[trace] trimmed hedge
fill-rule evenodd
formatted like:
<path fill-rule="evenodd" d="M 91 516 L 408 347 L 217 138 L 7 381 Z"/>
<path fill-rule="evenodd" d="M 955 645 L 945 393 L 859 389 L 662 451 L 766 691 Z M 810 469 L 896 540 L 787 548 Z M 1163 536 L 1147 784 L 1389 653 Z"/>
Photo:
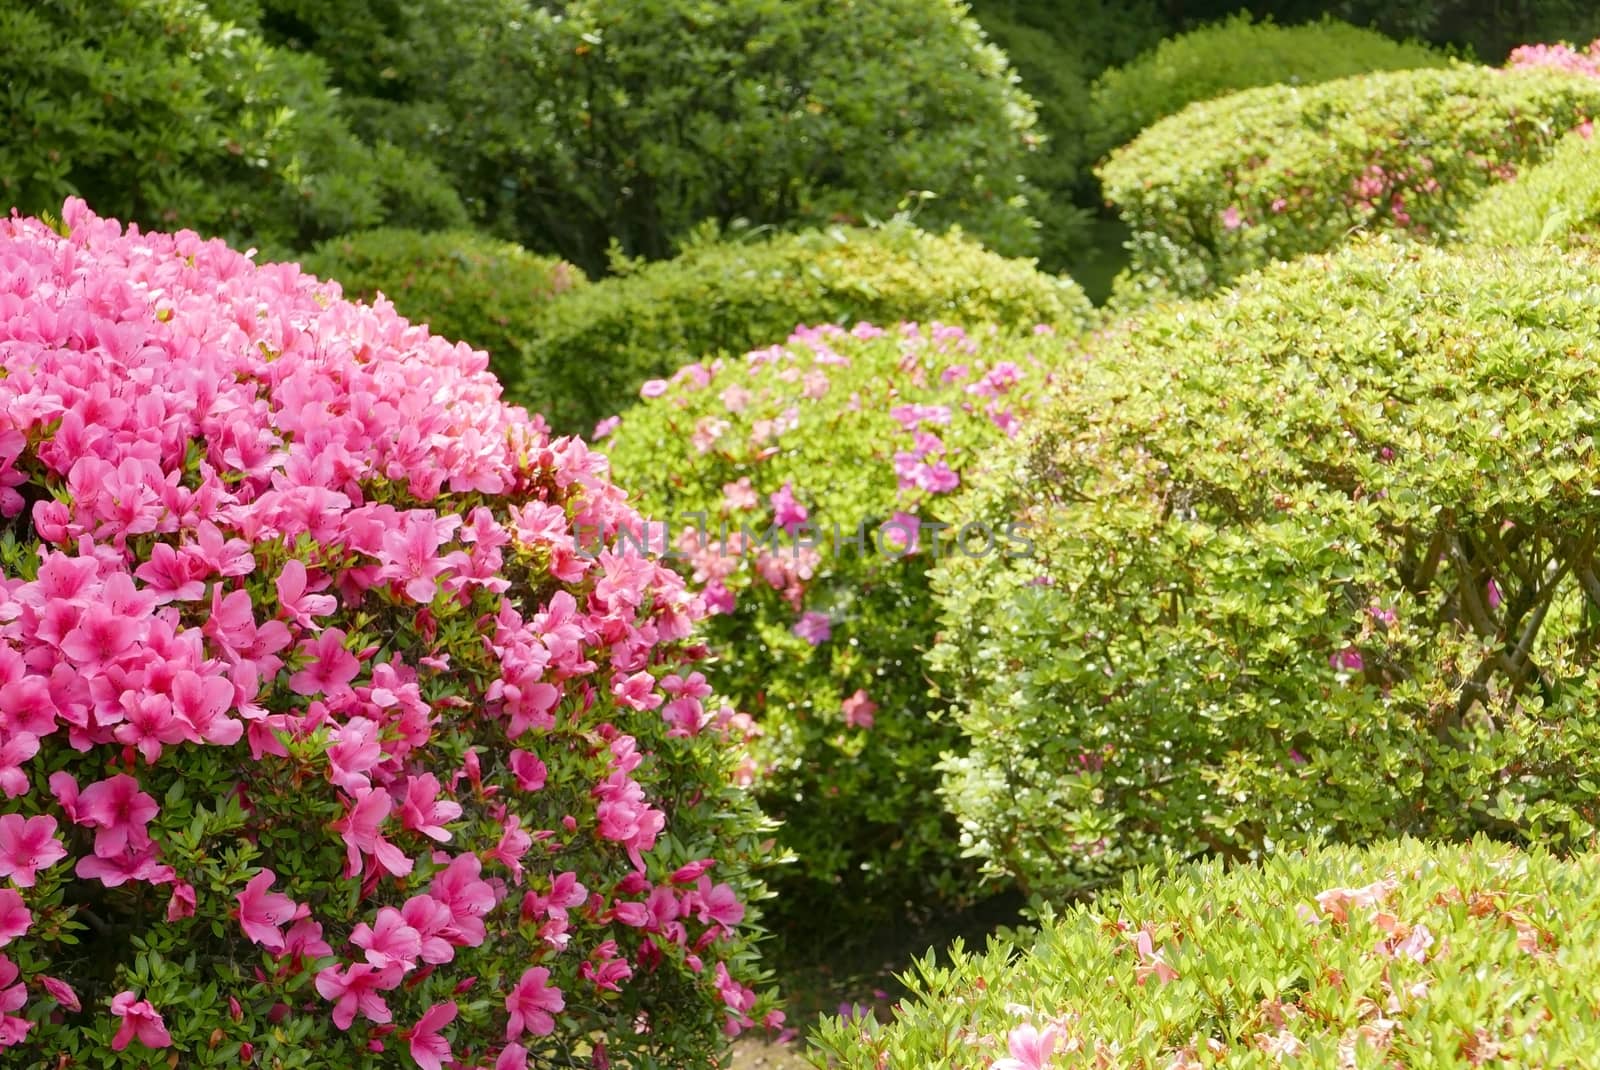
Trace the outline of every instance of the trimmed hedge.
<path fill-rule="evenodd" d="M 1487 186 L 1545 158 L 1563 134 L 1600 111 L 1600 81 L 1555 72 L 1459 66 L 1451 69 L 1376 73 L 1303 88 L 1281 86 L 1258 88 L 1196 105 L 1153 125 L 1099 168 L 1107 196 L 1133 231 L 1131 268 L 1123 292 L 1155 287 L 1186 295 L 1207 292 L 1271 261 L 1333 249 L 1355 231 L 1388 231 L 1424 239 L 1449 239 L 1457 231 L 1461 215 Z"/>
<path fill-rule="evenodd" d="M 1461 225 L 1462 236 L 1469 242 L 1526 246 L 1548 242 L 1563 246 L 1593 242 L 1600 233 L 1600 140 L 1594 137 L 1591 123 L 1568 135 L 1549 158 L 1512 181 L 1491 188 L 1466 214 Z"/>
<path fill-rule="evenodd" d="M 503 383 L 520 373 L 520 353 L 541 310 L 554 299 L 588 283 L 582 271 L 557 259 L 536 256 L 519 246 L 467 230 L 428 233 L 388 228 L 343 236 L 321 244 L 301 263 L 305 271 L 338 281 L 346 298 L 372 301 L 380 292 L 392 302 L 398 312 L 413 322 L 428 325 L 433 333 L 455 341 L 465 341 L 489 354 L 491 366 Z"/>
<path fill-rule="evenodd" d="M 185 228 L 278 252 L 303 249 L 321 238 L 399 218 L 416 227 L 463 225 L 466 213 L 446 179 L 423 158 L 407 154 L 383 141 L 365 144 L 350 131 L 318 59 L 267 45 L 247 21 L 239 25 L 200 0 L 0 0 L 0 212 L 14 205 L 27 215 L 56 210 L 68 194 L 85 197 L 100 211 L 161 230 Z"/>
<path fill-rule="evenodd" d="M 1171 852 L 1243 858 L 1318 835 L 1357 843 L 1398 833 L 1460 838 L 1479 832 L 1560 846 L 1592 837 L 1597 821 L 1600 682 L 1600 455 L 1589 445 L 1600 428 L 1600 384 L 1592 357 L 1600 304 L 1597 262 L 1518 252 L 1464 258 L 1386 241 L 1264 272 L 1215 302 L 1153 309 L 1099 338 L 1069 374 L 1027 445 L 990 461 L 991 474 L 960 510 L 1031 524 L 1035 560 L 946 560 L 937 576 L 944 635 L 931 664 L 955 680 L 954 711 L 972 749 L 946 763 L 945 795 L 969 845 L 996 872 L 1042 892 L 1067 894 Z"/>
<path fill-rule="evenodd" d="M 879 228 L 830 228 L 750 242 L 699 240 L 673 261 L 644 266 L 594 284 L 548 306 L 532 327 L 520 373 L 509 380 L 513 397 L 546 416 L 557 430 L 587 433 L 597 422 L 636 402 L 641 382 L 670 374 L 691 361 L 721 353 L 736 356 L 785 336 L 798 324 L 913 321 L 971 324 L 986 322 L 1059 324 L 1064 332 L 1075 333 L 1093 316 L 1092 306 L 1072 281 L 1038 272 L 1030 261 L 1005 259 L 958 233 L 936 236 L 899 223 Z"/>
<path fill-rule="evenodd" d="M 985 448 L 1013 433 L 1033 406 L 1063 344 L 1047 334 L 1019 336 L 933 324 L 885 330 L 862 323 L 848 333 L 837 327 L 801 330 L 786 343 L 734 358 L 698 362 L 646 388 L 647 401 L 626 415 L 608 450 L 617 476 L 637 494 L 641 512 L 664 521 L 681 570 L 714 613 L 704 631 L 716 659 L 706 673 L 712 685 L 756 720 L 754 781 L 764 807 L 784 822 L 779 841 L 799 856 L 794 871 L 778 875 L 778 914 L 800 953 L 859 937 L 861 929 L 817 934 L 816 919 L 848 915 L 859 925 L 970 898 L 974 865 L 959 858 L 955 829 L 936 798 L 938 755 L 958 744 L 952 721 L 937 721 L 922 657 L 938 629 L 927 575 L 965 521 L 949 507 L 950 492 L 974 474 Z M 994 553 L 1012 545 L 997 528 Z M 956 525 L 941 538 L 932 527 L 937 521 Z M 982 532 L 971 532 L 973 553 L 983 546 Z"/>
<path fill-rule="evenodd" d="M 1271 85 L 1307 86 L 1367 72 L 1446 66 L 1449 57 L 1422 44 L 1398 42 L 1380 33 L 1331 19 L 1294 26 L 1279 26 L 1269 20 L 1255 23 L 1246 11 L 1221 22 L 1170 38 L 1124 66 L 1104 72 L 1093 84 L 1087 155 L 1092 160 L 1127 142 L 1158 120 L 1181 111 L 1185 106 L 1248 88 Z"/>
<path fill-rule="evenodd" d="M 1226 871 L 1217 863 L 1142 873 L 1118 892 L 1058 915 L 1046 912 L 1037 929 L 1001 934 L 980 954 L 956 945 L 943 967 L 929 955 L 907 978 L 911 991 L 888 1022 L 830 1019 L 813 1039 L 813 1064 L 838 1070 L 939 1066 L 953 1070 L 1043 1070 L 1086 1065 L 1194 1070 L 1215 1066 L 1336 1070 L 1363 1067 L 1587 1066 L 1600 1046 L 1600 1007 L 1592 997 L 1592 978 L 1600 965 L 1600 858 L 1591 853 L 1568 860 L 1482 841 L 1462 846 L 1432 846 L 1408 840 L 1364 849 L 1344 847 L 1275 855 L 1266 863 Z"/>

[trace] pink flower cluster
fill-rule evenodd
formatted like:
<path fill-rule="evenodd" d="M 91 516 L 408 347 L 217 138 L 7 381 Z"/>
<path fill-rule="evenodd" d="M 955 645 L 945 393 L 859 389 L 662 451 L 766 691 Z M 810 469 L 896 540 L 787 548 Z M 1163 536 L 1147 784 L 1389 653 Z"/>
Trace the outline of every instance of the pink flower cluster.
<path fill-rule="evenodd" d="M 1600 38 L 1580 50 L 1567 43 L 1552 44 L 1536 44 L 1520 46 L 1511 52 L 1507 62 L 1508 68 L 1549 68 L 1600 79 Z"/>
<path fill-rule="evenodd" d="M 700 734 L 710 691 L 679 645 L 704 607 L 675 573 L 639 555 L 575 553 L 569 524 L 611 533 L 638 522 L 599 456 L 502 401 L 484 355 L 405 323 L 388 305 L 357 306 L 291 265 L 256 265 L 215 241 L 123 230 L 73 199 L 64 208 L 65 237 L 32 218 L 0 222 L 0 518 L 25 537 L 26 562 L 0 560 L 0 790 L 18 811 L 0 817 L 0 946 L 31 939 L 30 959 L 49 961 L 49 938 L 74 910 L 42 892 L 77 882 L 69 902 L 133 884 L 162 890 L 169 923 L 208 909 L 207 877 L 166 844 L 162 799 L 145 788 L 148 772 L 225 750 L 240 769 L 257 762 L 338 803 L 339 817 L 315 831 L 343 848 L 344 874 L 366 904 L 357 923 L 295 898 L 279 870 L 257 865 L 232 893 L 233 940 L 259 946 L 284 980 L 330 956 L 313 981 L 336 1027 L 392 1026 L 391 1000 L 469 950 L 523 927 L 532 933 L 529 965 L 504 997 L 503 1044 L 451 1061 L 455 1001 L 434 1002 L 401 1034 L 418 1066 L 524 1065 L 526 1038 L 551 1034 L 564 1002 L 556 971 L 609 992 L 672 958 L 726 1005 L 729 1028 L 747 1027 L 755 998 L 717 958 L 744 916 L 733 887 L 706 879 L 710 857 L 650 879 L 669 816 L 652 801 L 637 738 L 606 721 L 645 717 L 681 738 Z M 0 955 L 0 1049 L 23 1041 L 28 985 L 69 1013 L 82 1010 L 70 984 L 47 976 L 24 977 Z M 174 1043 L 159 1009 L 127 990 L 108 1002 L 120 1025 L 114 1047 Z M 586 802 L 541 825 L 539 799 L 559 763 L 562 777 L 597 768 Z M 553 857 L 570 849 L 614 860 L 579 879 Z M 437 764 L 464 734 L 509 742 Z M 576 947 L 576 921 L 617 938 Z M 246 774 L 236 792 L 249 811 L 256 788 Z M 284 996 L 285 1013 L 308 1012 L 304 997 Z M 402 626 L 421 647 L 389 642 Z"/>

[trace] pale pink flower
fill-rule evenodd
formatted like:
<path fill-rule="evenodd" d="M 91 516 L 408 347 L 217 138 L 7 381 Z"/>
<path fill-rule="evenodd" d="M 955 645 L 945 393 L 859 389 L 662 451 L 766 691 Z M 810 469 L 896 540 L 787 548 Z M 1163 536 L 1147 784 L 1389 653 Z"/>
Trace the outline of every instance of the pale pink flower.
<path fill-rule="evenodd" d="M 57 827 L 56 820 L 48 815 L 26 818 L 18 814 L 0 815 L 0 877 L 9 877 L 18 887 L 33 887 L 37 871 L 48 868 L 65 857 L 67 852 L 55 835 Z"/>

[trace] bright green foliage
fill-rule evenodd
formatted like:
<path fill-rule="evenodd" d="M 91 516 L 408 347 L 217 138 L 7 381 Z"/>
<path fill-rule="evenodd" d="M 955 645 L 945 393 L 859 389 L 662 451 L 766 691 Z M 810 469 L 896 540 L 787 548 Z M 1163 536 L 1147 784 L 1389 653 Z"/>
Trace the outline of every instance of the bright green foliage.
<path fill-rule="evenodd" d="M 936 610 L 926 573 L 937 556 L 952 552 L 929 525 L 964 522 L 949 506 L 950 490 L 970 475 L 982 448 L 1004 438 L 1029 409 L 1048 368 L 1059 362 L 1064 343 L 1046 334 L 1020 336 L 939 326 L 881 329 L 862 324 L 848 334 L 839 328 L 800 331 L 784 346 L 687 366 L 669 383 L 651 384 L 653 399 L 626 415 L 609 449 L 616 477 L 637 495 L 640 512 L 668 522 L 668 533 L 654 537 L 684 556 L 679 565 L 717 614 L 704 627 L 717 660 L 708 672 L 713 686 L 759 723 L 754 774 L 763 804 L 785 821 L 780 842 L 800 855 L 796 873 L 779 877 L 779 907 L 801 949 L 817 947 L 816 919 L 849 917 L 853 924 L 898 914 L 909 903 L 925 908 L 966 897 L 975 867 L 959 860 L 954 828 L 936 798 L 938 756 L 958 741 L 953 723 L 931 716 L 937 708 L 921 658 L 936 636 Z M 1002 527 L 994 529 L 992 551 L 980 531 L 968 532 L 968 553 L 1014 551 Z M 908 554 L 905 538 L 915 531 L 920 543 Z M 789 529 L 799 506 L 806 526 Z"/>
<path fill-rule="evenodd" d="M 459 224 L 466 219 L 461 204 L 437 170 L 385 143 L 366 145 L 349 131 L 326 84 L 325 68 L 315 58 L 268 46 L 249 26 L 226 22 L 199 0 L 0 0 L 0 208 L 18 207 L 24 214 L 57 209 L 68 194 L 83 196 L 97 212 L 160 229 L 186 228 L 278 250 L 302 249 L 319 238 L 401 217 L 418 226 Z"/>
<path fill-rule="evenodd" d="M 432 333 L 488 351 L 492 368 L 504 383 L 520 371 L 520 348 L 532 331 L 532 323 L 547 303 L 588 281 L 579 269 L 555 259 L 536 256 L 521 247 L 466 230 L 427 233 L 387 227 L 346 236 L 323 243 L 301 264 L 308 272 L 339 281 L 346 297 L 370 302 L 380 291 L 411 322 L 429 324 Z"/>
<path fill-rule="evenodd" d="M 1091 132 L 1087 154 L 1092 160 L 1125 143 L 1158 120 L 1181 111 L 1185 106 L 1248 88 L 1271 85 L 1305 86 L 1367 72 L 1444 66 L 1449 57 L 1423 45 L 1397 42 L 1376 32 L 1330 19 L 1293 27 L 1253 21 L 1246 12 L 1224 21 L 1168 39 L 1127 65 L 1105 72 L 1095 81 L 1089 128 Z"/>
<path fill-rule="evenodd" d="M 1157 123 L 1115 154 L 1099 169 L 1108 195 L 1132 230 L 1132 287 L 1153 285 L 1184 294 L 1204 293 L 1272 260 L 1333 249 L 1355 231 L 1390 231 L 1425 239 L 1448 239 L 1458 227 L 1460 216 L 1486 186 L 1544 158 L 1563 134 L 1600 110 L 1600 81 L 1547 71 L 1508 71 L 1463 66 L 1450 69 L 1375 73 L 1306 87 L 1275 86 L 1253 89 L 1196 105 Z"/>
<path fill-rule="evenodd" d="M 393 113 L 384 121 L 445 168 L 490 229 L 600 273 L 613 239 L 630 256 L 664 258 L 702 220 L 784 226 L 889 217 L 907 197 L 931 190 L 920 217 L 939 228 L 956 221 L 1002 252 L 1029 253 L 1036 240 L 1022 171 L 1035 138 L 1033 103 L 1017 88 L 1003 53 L 986 44 L 957 0 L 575 0 L 551 6 L 525 0 L 424 0 L 405 16 L 406 45 L 394 47 Z"/>
<path fill-rule="evenodd" d="M 636 402 L 641 382 L 669 374 L 690 361 L 721 352 L 735 356 L 788 335 L 797 324 L 915 321 L 957 323 L 1057 324 L 1074 335 L 1093 311 L 1074 282 L 1038 272 L 1030 261 L 1001 258 L 959 234 L 935 236 L 898 223 L 881 228 L 828 228 L 760 241 L 695 241 L 677 259 L 638 268 L 588 287 L 548 306 L 528 337 L 522 374 L 512 377 L 511 396 L 545 415 L 557 430 L 587 433 L 598 421 Z"/>
<path fill-rule="evenodd" d="M 1281 1066 L 1307 1070 L 1392 1067 L 1590 1067 L 1600 1046 L 1600 1008 L 1592 997 L 1594 971 L 1600 968 L 1600 861 L 1593 853 L 1568 860 L 1482 841 L 1460 846 L 1431 846 L 1409 840 L 1365 849 L 1344 847 L 1274 855 L 1268 862 L 1225 871 L 1219 863 L 1185 867 L 1168 876 L 1150 870 L 1115 894 L 1043 919 L 1038 929 L 1001 935 L 981 954 L 955 947 L 948 967 L 920 962 L 892 1023 L 828 1021 L 814 1040 L 814 1064 L 844 1070 L 911 1067 L 981 1070 L 1032 1030 L 1043 1035 L 1055 1061 L 1010 1063 L 1012 1067 L 1267 1068 Z"/>
<path fill-rule="evenodd" d="M 1531 245 L 1547 242 L 1563 245 L 1593 241 L 1600 232 L 1600 142 L 1592 136 L 1592 128 L 1569 133 L 1549 158 L 1511 182 L 1492 187 L 1464 217 L 1461 229 L 1467 241 L 1490 244 Z"/>
<path fill-rule="evenodd" d="M 1028 522 L 1038 547 L 1037 561 L 948 561 L 940 573 L 944 636 L 933 665 L 958 680 L 955 710 L 972 750 L 947 762 L 946 796 L 970 844 L 995 870 L 1046 892 L 1069 892 L 1171 852 L 1242 857 L 1318 835 L 1358 842 L 1398 833 L 1457 838 L 1479 831 L 1560 845 L 1591 835 L 1596 819 L 1600 614 L 1600 459 L 1592 439 L 1600 420 L 1600 382 L 1592 360 L 1600 294 L 1596 265 L 1519 252 L 1468 259 L 1386 242 L 1265 272 L 1215 302 L 1157 308 L 1102 336 L 1037 426 L 1043 430 L 962 507 L 970 514 Z"/>

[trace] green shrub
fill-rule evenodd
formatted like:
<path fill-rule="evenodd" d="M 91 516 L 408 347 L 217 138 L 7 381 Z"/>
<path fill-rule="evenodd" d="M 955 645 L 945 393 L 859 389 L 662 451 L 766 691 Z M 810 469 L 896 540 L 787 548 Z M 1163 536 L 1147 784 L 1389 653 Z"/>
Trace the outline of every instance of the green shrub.
<path fill-rule="evenodd" d="M 1367 72 L 1444 66 L 1448 57 L 1423 45 L 1397 42 L 1378 33 L 1330 19 L 1298 26 L 1277 26 L 1270 21 L 1253 22 L 1247 12 L 1227 20 L 1165 40 L 1127 65 L 1104 72 L 1094 83 L 1086 156 L 1094 160 L 1128 141 L 1158 120 L 1181 111 L 1186 106 L 1248 88 L 1278 84 L 1305 86 Z"/>
<path fill-rule="evenodd" d="M 677 258 L 606 279 L 547 307 L 528 339 L 522 372 L 509 380 L 512 393 L 562 431 L 588 431 L 595 423 L 635 402 L 641 382 L 670 374 L 685 363 L 720 352 L 735 356 L 788 335 L 796 324 L 914 321 L 1029 323 L 1060 323 L 1074 334 L 1093 310 L 1072 281 L 1042 274 L 1029 261 L 1004 259 L 957 233 L 938 237 L 896 224 L 874 229 L 830 228 L 750 242 L 698 240 Z"/>
<path fill-rule="evenodd" d="M 937 757 L 957 743 L 952 722 L 934 720 L 921 654 L 934 641 L 936 615 L 926 571 L 947 548 L 930 525 L 961 522 L 947 507 L 949 491 L 970 476 L 981 448 L 1016 428 L 1061 346 L 1048 332 L 1024 337 L 938 325 L 884 330 L 862 323 L 848 333 L 837 327 L 800 330 L 786 345 L 687 366 L 672 381 L 649 384 L 651 400 L 626 415 L 609 449 L 616 476 L 638 495 L 640 512 L 668 522 L 668 533 L 655 539 L 683 555 L 679 565 L 715 613 L 704 633 L 717 658 L 708 674 L 713 686 L 759 722 L 755 778 L 763 803 L 786 822 L 779 839 L 800 856 L 796 872 L 780 878 L 779 909 L 803 947 L 817 947 L 816 918 L 846 914 L 857 921 L 962 898 L 974 872 L 958 858 L 953 827 L 937 801 Z M 969 532 L 972 552 L 982 551 L 981 532 Z M 1009 545 L 997 529 L 995 553 Z"/>
<path fill-rule="evenodd" d="M 1392 231 L 1430 240 L 1450 238 L 1462 213 L 1487 185 L 1545 157 L 1563 133 L 1600 110 L 1600 82 L 1555 72 L 1461 68 L 1376 73 L 1307 87 L 1267 86 L 1196 105 L 1157 123 L 1113 155 L 1100 169 L 1106 193 L 1130 227 L 1133 283 L 1161 285 L 1181 294 L 1204 293 L 1270 261 L 1332 249 L 1354 231 Z"/>
<path fill-rule="evenodd" d="M 394 76 L 381 93 L 354 105 L 409 146 L 425 151 L 452 177 L 488 229 L 601 273 L 613 239 L 630 256 L 663 259 L 703 219 L 790 227 L 889 216 L 916 190 L 937 194 L 921 207 L 923 221 L 941 227 L 955 221 L 1003 252 L 1029 253 L 1037 241 L 1022 172 L 1035 137 L 1033 104 L 1016 86 L 1003 53 L 986 44 L 958 0 L 638 0 L 626 4 L 586 0 L 547 5 L 524 0 L 423 0 L 400 21 L 407 40 L 388 47 Z"/>
<path fill-rule="evenodd" d="M 1600 426 L 1600 383 L 1592 361 L 1600 294 L 1594 262 L 1564 264 L 1532 253 L 1465 258 L 1386 242 L 1273 270 L 1209 304 L 1176 304 L 1136 318 L 1094 342 L 1092 362 L 1078 363 L 1030 445 L 990 464 L 995 474 L 962 510 L 1031 525 L 1036 561 L 947 560 L 938 579 L 945 637 L 931 664 L 955 679 L 955 712 L 972 750 L 946 763 L 945 795 L 972 850 L 1037 890 L 1066 893 L 1171 852 L 1242 857 L 1318 835 L 1358 842 L 1399 833 L 1456 838 L 1477 832 L 1563 844 L 1592 834 L 1596 782 L 1587 775 L 1600 751 L 1595 643 L 1599 636 L 1600 456 L 1590 446 Z"/>
<path fill-rule="evenodd" d="M 84 197 L 100 212 L 163 230 L 182 227 L 281 250 L 303 249 L 317 239 L 399 218 L 421 227 L 464 223 L 463 207 L 436 169 L 388 144 L 366 145 L 352 134 L 336 107 L 317 59 L 270 47 L 248 26 L 221 21 L 199 0 L 0 0 L 0 172 L 0 205 L 31 213 L 56 209 L 69 193 Z"/>
<path fill-rule="evenodd" d="M 1551 156 L 1513 181 L 1492 187 L 1464 217 L 1461 227 L 1462 235 L 1472 243 L 1528 245 L 1550 242 L 1562 245 L 1593 241 L 1600 232 L 1600 144 L 1587 127 L 1566 136 Z"/>
<path fill-rule="evenodd" d="M 536 256 L 521 247 L 466 230 L 427 233 L 387 228 L 345 236 L 323 243 L 301 262 L 306 271 L 338 281 L 346 297 L 370 302 L 380 291 L 411 322 L 428 324 L 432 332 L 455 341 L 465 341 L 489 353 L 492 368 L 503 378 L 518 372 L 520 348 L 529 336 L 536 317 L 551 300 L 587 283 L 582 271 L 558 260 Z"/>
<path fill-rule="evenodd" d="M 1569 860 L 1480 841 L 1468 846 L 1431 846 L 1409 840 L 1368 849 L 1340 848 L 1276 855 L 1264 864 L 1225 871 L 1217 863 L 1182 868 L 1168 876 L 1153 871 L 1094 904 L 1043 917 L 1040 927 L 996 937 L 981 955 L 956 947 L 946 968 L 924 960 L 909 979 L 913 995 L 899 1005 L 892 1022 L 830 1020 L 815 1039 L 814 1065 L 842 1070 L 935 1066 L 956 1070 L 1107 1066 L 1195 1070 L 1213 1066 L 1334 1070 L 1363 1067 L 1587 1066 L 1600 1046 L 1600 1017 L 1590 979 L 1600 963 L 1600 861 L 1592 853 Z"/>

